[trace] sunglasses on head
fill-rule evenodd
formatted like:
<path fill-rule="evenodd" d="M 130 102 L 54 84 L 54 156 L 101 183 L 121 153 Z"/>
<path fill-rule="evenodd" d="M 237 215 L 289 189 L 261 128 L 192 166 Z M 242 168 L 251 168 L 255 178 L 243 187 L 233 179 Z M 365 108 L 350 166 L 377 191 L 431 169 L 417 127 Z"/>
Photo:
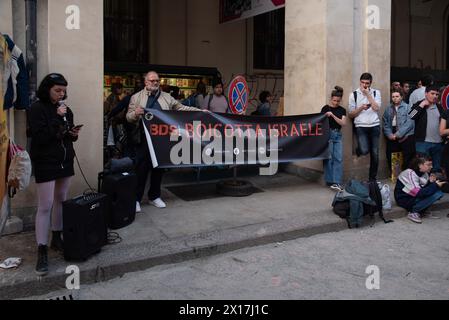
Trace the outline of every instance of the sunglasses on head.
<path fill-rule="evenodd" d="M 62 85 L 66 86 L 67 85 L 67 81 L 66 80 L 61 74 L 56 73 L 52 73 L 47 76 L 52 80 L 52 82 L 55 84 Z"/>
<path fill-rule="evenodd" d="M 62 76 L 60 74 L 52 73 L 53 74 L 49 74 L 49 77 L 53 79 L 59 79 L 57 78 L 62 79 Z"/>

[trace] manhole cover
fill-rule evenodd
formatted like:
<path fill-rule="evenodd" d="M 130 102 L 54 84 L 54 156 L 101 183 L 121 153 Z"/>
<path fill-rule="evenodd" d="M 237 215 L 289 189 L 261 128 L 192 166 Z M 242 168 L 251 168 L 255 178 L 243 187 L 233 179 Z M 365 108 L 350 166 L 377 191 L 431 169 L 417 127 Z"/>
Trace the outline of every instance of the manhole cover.
<path fill-rule="evenodd" d="M 74 296 L 71 294 L 66 294 L 68 295 L 63 295 L 50 298 L 46 299 L 49 300 L 75 300 Z"/>

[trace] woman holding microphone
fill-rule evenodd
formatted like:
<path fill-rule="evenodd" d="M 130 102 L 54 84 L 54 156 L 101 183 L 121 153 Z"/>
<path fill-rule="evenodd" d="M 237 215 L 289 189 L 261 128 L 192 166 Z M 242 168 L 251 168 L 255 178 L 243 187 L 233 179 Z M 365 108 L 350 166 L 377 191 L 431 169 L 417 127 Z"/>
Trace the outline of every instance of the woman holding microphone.
<path fill-rule="evenodd" d="M 50 225 L 51 223 L 52 235 L 51 248 L 58 251 L 64 250 L 61 235 L 63 229 L 62 218 L 62 202 L 66 200 L 71 178 L 74 174 L 73 160 L 75 155 L 73 144 L 77 139 L 81 126 L 74 126 L 73 115 L 72 111 L 65 105 L 64 101 L 67 97 L 66 91 L 68 83 L 62 74 L 53 73 L 46 76 L 42 81 L 38 89 L 37 96 L 39 100 L 32 105 L 29 112 L 29 123 L 31 135 L 31 148 L 30 153 L 37 185 L 38 203 L 35 225 L 38 254 L 36 269 L 37 276 L 45 276 L 48 272 L 48 242 Z"/>

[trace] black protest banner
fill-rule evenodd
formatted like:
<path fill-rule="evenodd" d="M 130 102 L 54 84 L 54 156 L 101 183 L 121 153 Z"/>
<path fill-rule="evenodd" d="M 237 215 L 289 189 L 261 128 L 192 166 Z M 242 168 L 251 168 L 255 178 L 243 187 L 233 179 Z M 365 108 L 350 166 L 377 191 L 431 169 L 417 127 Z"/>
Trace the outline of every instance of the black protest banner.
<path fill-rule="evenodd" d="M 301 160 L 324 159 L 328 157 L 329 122 L 326 116 L 321 114 L 281 117 L 244 116 L 228 114 L 220 114 L 201 112 L 186 112 L 153 110 L 145 115 L 144 126 L 153 166 L 162 168 L 244 164 L 257 164 L 266 165 L 270 163 L 292 162 Z"/>

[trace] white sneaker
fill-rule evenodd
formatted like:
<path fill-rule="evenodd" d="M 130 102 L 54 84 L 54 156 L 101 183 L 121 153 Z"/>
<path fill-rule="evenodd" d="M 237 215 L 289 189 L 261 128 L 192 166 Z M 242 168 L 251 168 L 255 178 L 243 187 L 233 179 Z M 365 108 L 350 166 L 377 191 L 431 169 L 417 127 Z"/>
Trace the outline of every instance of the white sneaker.
<path fill-rule="evenodd" d="M 141 213 L 142 212 L 141 207 L 139 202 L 136 202 L 136 213 Z"/>
<path fill-rule="evenodd" d="M 408 219 L 416 223 L 421 224 L 422 222 L 422 220 L 419 214 L 417 213 L 412 212 L 410 213 L 409 213 L 407 217 L 408 217 Z"/>
<path fill-rule="evenodd" d="M 337 184 L 334 184 L 330 186 L 331 189 L 337 191 L 344 191 L 343 187 L 341 185 Z"/>
<path fill-rule="evenodd" d="M 152 203 L 152 204 L 158 208 L 166 208 L 166 204 L 165 203 L 161 198 L 158 198 L 150 202 Z"/>

